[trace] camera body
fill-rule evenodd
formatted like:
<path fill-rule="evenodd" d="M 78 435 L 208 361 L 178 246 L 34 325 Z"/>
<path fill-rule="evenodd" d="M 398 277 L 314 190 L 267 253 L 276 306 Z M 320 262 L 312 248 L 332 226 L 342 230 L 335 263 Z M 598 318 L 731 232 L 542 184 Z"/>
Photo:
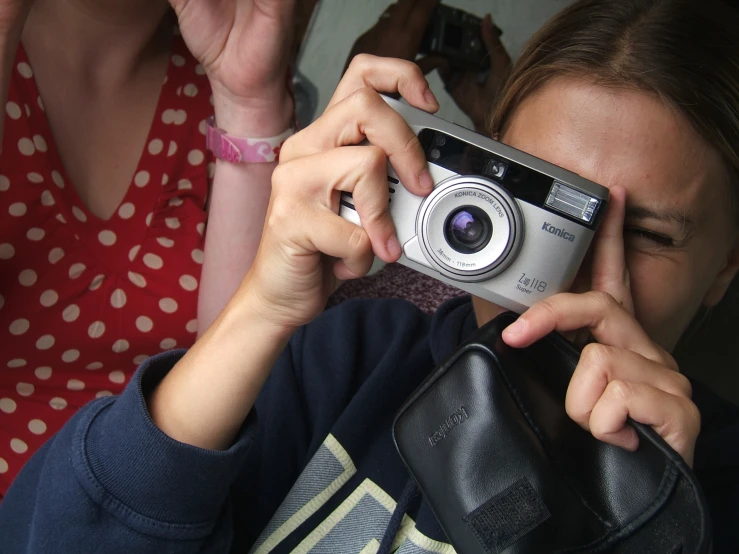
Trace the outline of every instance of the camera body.
<path fill-rule="evenodd" d="M 427 55 L 438 55 L 447 58 L 453 65 L 479 69 L 487 54 L 481 35 L 481 27 L 482 19 L 462 10 L 440 4 L 426 31 L 420 48 L 420 52 Z"/>
<path fill-rule="evenodd" d="M 382 98 L 402 116 L 421 141 L 435 187 L 427 197 L 416 196 L 404 188 L 392 166 L 388 163 L 389 209 L 403 251 L 399 263 L 520 314 L 537 301 L 570 288 L 603 215 L 608 201 L 608 189 L 564 169 L 390 98 Z M 361 226 L 351 194 L 342 192 L 340 216 Z"/>

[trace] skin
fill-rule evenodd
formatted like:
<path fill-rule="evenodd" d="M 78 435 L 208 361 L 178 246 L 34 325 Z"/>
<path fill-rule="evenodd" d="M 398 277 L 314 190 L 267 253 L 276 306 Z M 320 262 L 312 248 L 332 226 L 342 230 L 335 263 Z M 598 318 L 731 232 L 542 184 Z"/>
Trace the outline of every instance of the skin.
<path fill-rule="evenodd" d="M 611 91 L 570 81 L 554 88 L 554 81 L 519 108 L 502 135 L 507 142 L 610 186 L 611 202 L 574 292 L 555 295 L 533 306 L 503 336 L 512 347 L 523 347 L 554 330 L 566 332 L 586 329 L 598 342 L 586 345 L 567 392 L 566 409 L 572 418 L 599 439 L 633 451 L 639 445 L 636 433 L 626 423 L 627 417 L 651 426 L 691 465 L 701 416 L 690 398 L 691 387 L 666 349 L 676 340 L 691 315 L 687 307 L 719 300 L 737 269 L 736 256 L 721 163 L 672 111 L 643 94 Z M 167 434 L 182 442 L 213 449 L 227 449 L 251 408 L 276 359 L 295 330 L 318 315 L 340 280 L 366 275 L 375 254 L 386 262 L 395 262 L 401 253 L 388 210 L 386 164 L 389 159 L 406 188 L 421 196 L 432 191 L 425 158 L 415 133 L 375 92 L 398 92 L 413 106 L 433 112 L 439 108 L 418 66 L 412 62 L 362 55 L 353 60 L 325 113 L 314 123 L 287 141 L 273 177 L 273 192 L 257 259 L 229 304 L 207 332 L 164 378 L 148 401 L 153 420 Z M 632 212 L 624 241 L 624 217 L 636 206 L 690 213 L 700 223 L 690 237 L 672 236 L 681 246 L 668 251 L 631 230 L 637 223 Z M 339 191 L 351 191 L 363 225 L 359 228 L 338 216 Z M 475 298 L 477 320 L 482 325 L 501 309 Z M 661 222 L 638 220 L 639 227 L 666 234 Z M 684 159 L 696 160 L 696 172 L 685 169 Z M 663 279 L 680 284 L 670 291 L 662 287 Z M 665 136 L 679 137 L 668 145 L 659 143 Z M 637 320 L 636 313 L 644 315 L 646 329 Z M 368 139 L 372 146 L 355 146 Z"/>

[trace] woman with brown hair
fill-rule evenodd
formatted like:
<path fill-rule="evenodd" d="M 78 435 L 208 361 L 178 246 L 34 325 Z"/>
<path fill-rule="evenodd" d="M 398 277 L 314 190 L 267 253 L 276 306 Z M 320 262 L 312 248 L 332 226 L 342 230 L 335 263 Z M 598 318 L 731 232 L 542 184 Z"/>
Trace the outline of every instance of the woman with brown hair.
<path fill-rule="evenodd" d="M 202 552 L 390 552 L 453 552 L 427 503 L 408 493 L 409 476 L 393 446 L 390 431 L 394 414 L 429 372 L 502 308 L 478 298 L 451 300 L 430 317 L 404 301 L 350 301 L 317 317 L 338 280 L 359 277 L 369 269 L 374 254 L 390 263 L 401 253 L 387 209 L 387 158 L 408 190 L 422 196 L 433 188 L 424 154 L 409 127 L 375 92 L 399 92 L 413 106 L 432 112 L 439 107 L 415 63 L 360 55 L 351 65 L 322 118 L 287 142 L 275 176 L 265 231 L 255 264 L 218 320 L 188 352 L 174 352 L 146 361 L 121 397 L 97 400 L 86 407 L 29 462 L 0 508 L 0 532 L 11 551 Z M 638 449 L 638 438 L 626 418 L 651 426 L 694 470 L 709 499 L 716 552 L 737 552 L 739 410 L 683 377 L 670 353 L 698 307 L 717 304 L 739 269 L 739 244 L 736 221 L 739 82 L 739 14 L 717 0 L 582 0 L 565 9 L 533 39 L 507 84 L 491 129 L 501 141 L 610 187 L 610 205 L 573 289 L 533 305 L 502 336 L 512 348 L 528 345 L 552 331 L 587 331 L 596 340 L 585 347 L 567 393 L 566 408 L 570 417 L 598 439 L 628 450 Z M 339 190 L 351 191 L 365 227 L 356 227 L 337 215 Z"/>

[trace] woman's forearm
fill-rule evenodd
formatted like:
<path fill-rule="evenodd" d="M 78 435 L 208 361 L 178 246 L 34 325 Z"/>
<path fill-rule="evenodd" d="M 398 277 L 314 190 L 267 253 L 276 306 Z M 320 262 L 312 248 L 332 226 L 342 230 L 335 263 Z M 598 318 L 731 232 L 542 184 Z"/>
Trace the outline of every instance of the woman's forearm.
<path fill-rule="evenodd" d="M 259 300 L 244 287 L 235 294 L 232 300 L 206 332 L 164 378 L 148 399 L 149 412 L 157 426 L 169 436 L 180 442 L 211 450 L 224 450 L 230 447 L 249 413 L 267 377 L 294 330 L 279 327 L 260 315 Z"/>
<path fill-rule="evenodd" d="M 218 160 L 210 196 L 204 260 L 201 278 L 198 307 L 198 335 L 202 335 L 219 314 L 241 282 L 252 263 L 259 245 L 262 229 L 271 191 L 271 175 L 277 163 L 258 163 L 234 164 Z M 224 100 L 215 99 L 216 122 L 219 126 L 232 135 L 247 137 L 263 137 L 279 135 L 290 126 L 293 118 L 293 104 L 286 90 L 283 96 L 274 98 L 258 106 L 247 109 Z"/>

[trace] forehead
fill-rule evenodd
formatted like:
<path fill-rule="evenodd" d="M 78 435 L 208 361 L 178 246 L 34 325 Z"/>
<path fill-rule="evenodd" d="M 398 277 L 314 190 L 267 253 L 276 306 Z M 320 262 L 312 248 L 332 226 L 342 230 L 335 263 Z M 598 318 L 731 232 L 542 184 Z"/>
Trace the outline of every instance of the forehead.
<path fill-rule="evenodd" d="M 607 187 L 618 185 L 626 187 L 629 203 L 652 208 L 683 211 L 691 218 L 700 220 L 712 213 L 719 206 L 725 207 L 729 189 L 727 176 L 720 157 L 692 128 L 680 114 L 652 95 L 638 91 L 608 88 L 581 81 L 560 78 L 552 81 L 524 100 L 509 118 L 503 131 L 502 140 L 514 147 L 556 164 Z"/>

